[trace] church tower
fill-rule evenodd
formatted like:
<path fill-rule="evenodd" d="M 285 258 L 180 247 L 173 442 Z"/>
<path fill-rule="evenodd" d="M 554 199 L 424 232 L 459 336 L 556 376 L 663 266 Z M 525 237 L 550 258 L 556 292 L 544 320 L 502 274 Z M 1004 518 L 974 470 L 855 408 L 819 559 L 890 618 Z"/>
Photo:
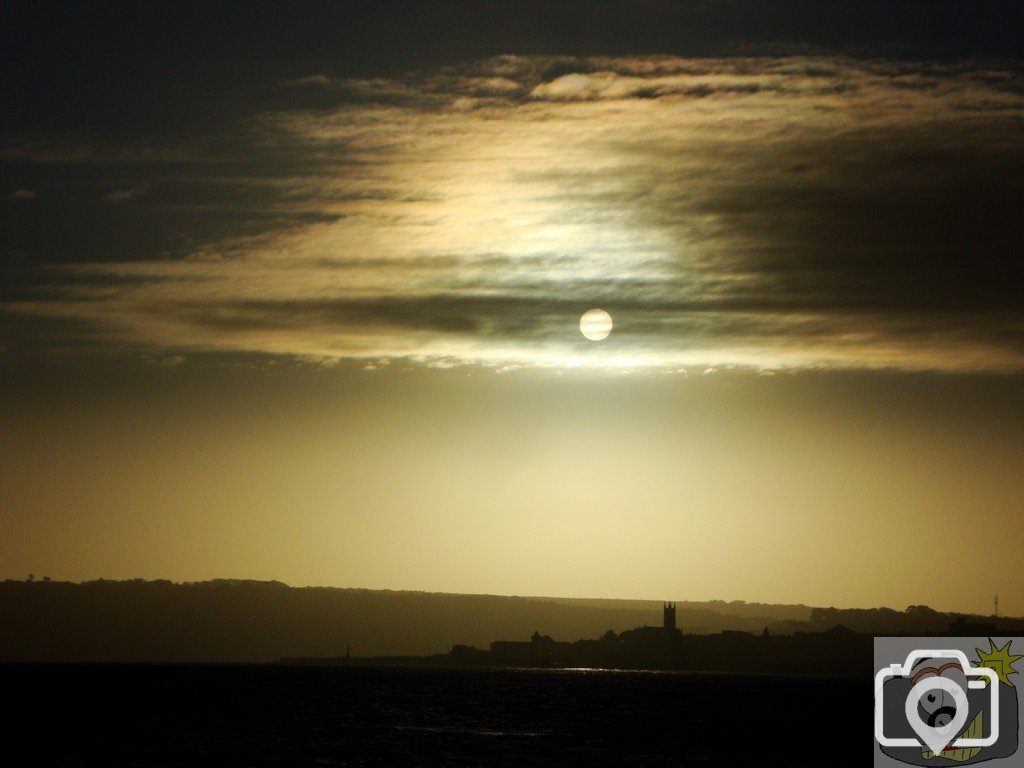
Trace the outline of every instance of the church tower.
<path fill-rule="evenodd" d="M 663 628 L 667 631 L 676 631 L 676 603 L 664 603 L 663 608 Z"/>

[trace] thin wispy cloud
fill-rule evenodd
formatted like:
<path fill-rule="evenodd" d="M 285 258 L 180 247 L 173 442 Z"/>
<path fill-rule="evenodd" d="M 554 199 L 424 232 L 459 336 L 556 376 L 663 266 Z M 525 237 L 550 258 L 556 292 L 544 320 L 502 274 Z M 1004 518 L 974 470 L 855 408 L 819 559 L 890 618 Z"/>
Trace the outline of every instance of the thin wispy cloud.
<path fill-rule="evenodd" d="M 196 147 L 196 161 L 147 167 L 155 186 L 128 186 L 105 197 L 110 202 L 134 200 L 170 214 L 203 212 L 233 224 L 190 234 L 182 256 L 124 254 L 58 268 L 66 282 L 6 302 L 8 313 L 67 321 L 113 345 L 164 357 L 204 351 L 249 352 L 327 361 L 408 359 L 428 365 L 598 366 L 703 370 L 712 367 L 849 367 L 1019 372 L 1024 366 L 1017 217 L 1023 200 L 1022 74 L 1008 64 L 969 61 L 943 64 L 831 56 L 692 59 L 669 57 L 594 58 L 506 56 L 390 77 L 341 78 L 317 72 L 279 84 L 289 94 L 286 106 L 253 114 L 224 147 Z M 606 341 L 591 345 L 575 329 L 579 314 L 597 305 L 613 313 L 616 329 Z"/>
<path fill-rule="evenodd" d="M 147 185 L 141 185 L 126 189 L 114 190 L 105 195 L 103 199 L 107 202 L 116 203 L 128 202 L 136 199 L 147 191 Z"/>

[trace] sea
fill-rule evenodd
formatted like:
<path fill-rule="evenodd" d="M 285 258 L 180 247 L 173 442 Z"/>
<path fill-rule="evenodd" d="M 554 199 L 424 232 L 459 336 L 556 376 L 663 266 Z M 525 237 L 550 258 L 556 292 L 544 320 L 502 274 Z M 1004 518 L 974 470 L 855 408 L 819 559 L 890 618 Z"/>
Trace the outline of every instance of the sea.
<path fill-rule="evenodd" d="M 86 766 L 548 766 L 831 766 L 868 764 L 872 705 L 871 680 L 680 672 L 286 665 L 173 665 L 0 665 L 9 713 L 6 717 L 5 765 Z"/>

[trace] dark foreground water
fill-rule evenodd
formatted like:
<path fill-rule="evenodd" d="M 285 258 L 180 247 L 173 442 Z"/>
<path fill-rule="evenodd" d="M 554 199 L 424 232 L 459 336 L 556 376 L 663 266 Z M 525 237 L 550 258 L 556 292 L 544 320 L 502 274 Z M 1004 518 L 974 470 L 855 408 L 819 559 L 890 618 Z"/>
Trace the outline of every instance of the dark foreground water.
<path fill-rule="evenodd" d="M 3 749 L 9 756 L 26 749 L 13 765 L 182 766 L 818 766 L 869 764 L 871 710 L 870 681 L 715 674 L 464 669 L 307 667 L 263 665 L 209 666 L 14 665 L 1 667 L 6 701 L 16 710 L 8 716 Z"/>

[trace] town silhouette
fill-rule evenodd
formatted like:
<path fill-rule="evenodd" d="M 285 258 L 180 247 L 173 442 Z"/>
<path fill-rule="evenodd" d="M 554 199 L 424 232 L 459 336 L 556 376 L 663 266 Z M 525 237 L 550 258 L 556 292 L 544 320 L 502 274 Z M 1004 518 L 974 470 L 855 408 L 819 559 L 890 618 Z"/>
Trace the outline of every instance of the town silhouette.
<path fill-rule="evenodd" d="M 975 636 L 1024 630 L 1024 619 L 949 615 L 916 604 L 905 610 L 814 608 L 808 606 L 710 602 L 664 602 L 449 594 L 287 586 L 279 582 L 224 580 L 178 584 L 162 580 L 63 582 L 33 578 L 0 582 L 0 661 L 205 662 L 282 662 L 290 664 L 321 664 L 682 670 L 822 675 L 853 675 L 870 673 L 872 636 L 886 634 Z"/>
<path fill-rule="evenodd" d="M 872 645 L 875 635 L 857 632 L 841 624 L 820 632 L 797 631 L 791 634 L 773 634 L 766 625 L 760 632 L 726 630 L 713 634 L 685 634 L 676 624 L 676 603 L 666 602 L 662 607 L 662 625 L 644 625 L 618 633 L 609 629 L 600 638 L 558 641 L 535 630 L 528 641 L 496 640 L 486 650 L 462 644 L 455 644 L 448 654 L 422 657 L 399 657 L 353 658 L 348 651 L 344 657 L 319 659 L 299 658 L 283 659 L 285 663 L 404 664 L 582 669 L 661 670 L 840 676 L 860 676 L 870 671 Z M 975 636 L 997 634 L 997 624 L 957 616 L 944 631 L 927 633 L 936 636 Z"/>

